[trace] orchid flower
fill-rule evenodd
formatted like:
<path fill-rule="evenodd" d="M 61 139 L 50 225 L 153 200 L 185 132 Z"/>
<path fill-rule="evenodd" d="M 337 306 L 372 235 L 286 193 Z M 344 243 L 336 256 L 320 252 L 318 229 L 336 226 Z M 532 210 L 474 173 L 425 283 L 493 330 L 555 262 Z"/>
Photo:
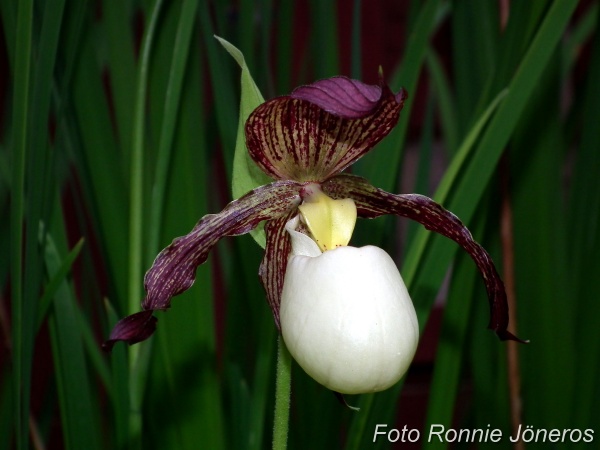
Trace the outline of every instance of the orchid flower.
<path fill-rule="evenodd" d="M 142 311 L 126 317 L 117 323 L 104 347 L 110 349 L 117 340 L 133 344 L 149 338 L 157 327 L 153 311 L 169 309 L 172 297 L 190 288 L 194 282 L 196 268 L 206 260 L 211 249 L 221 237 L 247 234 L 264 220 L 266 237 L 265 253 L 258 271 L 277 327 L 281 332 L 290 352 L 306 372 L 326 387 L 341 393 L 373 392 L 392 386 L 406 371 L 418 343 L 418 325 L 414 308 L 395 264 L 383 250 L 370 246 L 359 249 L 348 246 L 356 218 L 373 218 L 386 214 L 406 217 L 455 241 L 471 256 L 483 276 L 489 299 L 491 314 L 489 326 L 502 339 L 520 340 L 507 330 L 508 310 L 504 286 L 489 255 L 457 217 L 429 198 L 418 194 L 392 194 L 377 188 L 361 177 L 342 172 L 369 151 L 390 132 L 397 122 L 407 94 L 402 89 L 395 95 L 381 79 L 377 86 L 342 77 L 334 77 L 297 88 L 290 95 L 275 98 L 257 107 L 248 118 L 245 127 L 246 142 L 250 157 L 260 169 L 274 180 L 229 203 L 220 213 L 203 216 L 189 234 L 177 238 L 158 255 L 145 277 L 146 296 L 142 303 Z"/>

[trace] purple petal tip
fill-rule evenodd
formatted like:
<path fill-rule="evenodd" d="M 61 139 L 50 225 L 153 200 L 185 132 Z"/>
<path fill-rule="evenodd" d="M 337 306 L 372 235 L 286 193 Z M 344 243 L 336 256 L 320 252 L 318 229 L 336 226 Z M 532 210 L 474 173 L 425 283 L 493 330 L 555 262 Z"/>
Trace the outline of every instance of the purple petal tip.
<path fill-rule="evenodd" d="M 397 103 L 401 104 L 405 102 L 404 101 L 408 99 L 408 92 L 403 88 L 401 88 L 399 92 L 394 95 L 395 98 Z"/>
<path fill-rule="evenodd" d="M 134 314 L 121 319 L 114 327 L 108 340 L 102 344 L 103 351 L 111 351 L 115 343 L 119 341 L 123 341 L 131 345 L 148 339 L 155 332 L 157 319 L 152 314 L 154 310 L 146 310 Z"/>
<path fill-rule="evenodd" d="M 530 343 L 530 341 L 528 340 L 524 340 L 519 338 L 507 330 L 505 329 L 501 329 L 499 330 L 495 330 L 495 331 L 497 335 L 502 341 L 511 340 L 521 343 L 526 344 Z"/>

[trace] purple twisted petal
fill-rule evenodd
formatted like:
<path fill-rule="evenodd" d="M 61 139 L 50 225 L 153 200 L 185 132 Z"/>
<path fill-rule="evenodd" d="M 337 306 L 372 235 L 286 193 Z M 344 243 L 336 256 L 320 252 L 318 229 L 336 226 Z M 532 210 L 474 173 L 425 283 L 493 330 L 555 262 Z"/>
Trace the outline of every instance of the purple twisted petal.
<path fill-rule="evenodd" d="M 221 237 L 245 234 L 255 228 L 261 221 L 276 219 L 295 209 L 301 201 L 299 193 L 301 185 L 293 181 L 278 181 L 254 190 L 237 200 L 230 203 L 218 214 L 205 215 L 197 224 L 189 234 L 176 239 L 157 256 L 152 266 L 145 276 L 145 287 L 147 294 L 142 303 L 143 311 L 124 318 L 116 324 L 104 347 L 109 349 L 118 341 L 125 341 L 131 344 L 147 339 L 154 332 L 156 320 L 152 315 L 153 310 L 164 310 L 170 307 L 171 298 L 190 288 L 194 284 L 196 268 L 206 260 L 210 251 Z"/>

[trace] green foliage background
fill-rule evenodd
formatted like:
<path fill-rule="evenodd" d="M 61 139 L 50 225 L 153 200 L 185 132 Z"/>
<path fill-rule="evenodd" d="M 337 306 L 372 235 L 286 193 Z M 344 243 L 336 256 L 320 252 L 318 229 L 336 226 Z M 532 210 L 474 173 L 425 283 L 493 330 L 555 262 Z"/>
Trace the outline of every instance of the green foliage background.
<path fill-rule="evenodd" d="M 187 233 L 202 215 L 220 210 L 229 200 L 240 109 L 240 68 L 212 35 L 218 34 L 239 48 L 264 98 L 288 93 L 295 85 L 342 73 L 359 79 L 371 31 L 362 22 L 368 7 L 385 13 L 386 2 L 334 1 L 83 0 L 1 0 L 6 87 L 0 133 L 0 319 L 0 448 L 130 449 L 268 449 L 272 434 L 276 329 L 256 275 L 262 251 L 249 236 L 224 240 L 198 274 L 194 288 L 176 299 L 170 312 L 160 315 L 157 333 L 149 342 L 103 355 L 100 344 L 118 318 L 137 311 L 143 295 L 143 274 L 159 250 L 177 236 Z M 398 67 L 385 67 L 386 77 L 394 91 L 404 86 L 411 96 L 393 133 L 353 168 L 377 186 L 396 193 L 402 173 L 415 172 L 414 191 L 431 195 L 464 220 L 506 273 L 514 273 L 518 334 L 532 342 L 519 348 L 522 412 L 521 423 L 540 428 L 594 429 L 597 444 L 600 428 L 594 408 L 599 402 L 600 341 L 597 323 L 600 293 L 600 83 L 600 42 L 597 1 L 547 0 L 524 2 L 415 0 L 407 4 L 405 23 L 389 24 L 404 46 L 393 58 Z M 491 426 L 511 433 L 506 347 L 487 330 L 488 308 L 483 285 L 472 261 L 449 242 L 412 225 L 402 236 L 391 218 L 358 225 L 356 244 L 368 242 L 387 248 L 397 258 L 424 328 L 445 278 L 445 306 L 421 430 L 424 435 L 430 423 L 470 428 Z M 420 407 L 401 397 L 402 383 L 384 393 L 351 398 L 359 413 L 342 408 L 332 395 L 294 367 L 289 448 L 391 448 L 384 438 L 372 443 L 376 423 L 402 428 L 396 417 L 417 416 Z M 433 155 L 441 153 L 448 167 L 434 191 L 430 189 Z M 416 165 L 403 167 L 408 147 L 418 149 Z M 501 238 L 499 220 L 511 212 L 508 237 Z M 477 448 L 510 448 L 506 438 L 499 444 L 478 444 Z M 560 444 L 529 443 L 526 448 L 560 448 Z M 422 448 L 447 448 L 421 439 Z M 451 40 L 442 46 L 436 36 Z"/>

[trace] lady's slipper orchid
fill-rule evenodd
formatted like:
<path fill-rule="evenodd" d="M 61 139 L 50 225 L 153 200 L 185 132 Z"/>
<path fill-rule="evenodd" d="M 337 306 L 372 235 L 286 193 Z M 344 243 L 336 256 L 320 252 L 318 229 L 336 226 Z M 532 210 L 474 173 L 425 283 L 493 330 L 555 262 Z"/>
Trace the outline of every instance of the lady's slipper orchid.
<path fill-rule="evenodd" d="M 209 252 L 220 238 L 247 233 L 265 220 L 266 246 L 259 272 L 275 321 L 292 353 L 308 373 L 333 390 L 350 393 L 380 390 L 390 386 L 404 373 L 414 353 L 418 335 L 416 319 L 408 294 L 393 262 L 382 250 L 367 247 L 362 249 L 343 248 L 349 241 L 356 217 L 373 218 L 385 214 L 407 217 L 455 241 L 469 253 L 482 273 L 490 301 L 491 317 L 489 325 L 501 339 L 519 340 L 507 330 L 508 310 L 504 286 L 488 253 L 478 244 L 458 218 L 427 197 L 416 194 L 395 195 L 378 189 L 362 178 L 341 172 L 374 147 L 397 123 L 406 95 L 403 89 L 395 95 L 382 80 L 377 86 L 342 77 L 335 77 L 298 88 L 290 95 L 272 99 L 256 108 L 245 123 L 246 141 L 250 157 L 274 181 L 251 191 L 228 205 L 218 214 L 204 216 L 189 234 L 176 239 L 159 254 L 145 277 L 146 296 L 142 303 L 143 311 L 124 318 L 116 324 L 104 347 L 110 349 L 117 340 L 131 344 L 147 339 L 155 330 L 154 310 L 167 310 L 172 297 L 190 288 L 194 281 L 196 268 L 206 260 Z M 318 361 L 318 347 L 323 341 L 316 333 L 340 334 L 329 338 L 327 345 L 340 351 L 337 368 L 327 361 Z M 339 303 L 358 290 L 369 294 L 370 302 L 353 303 L 352 316 L 342 317 L 345 308 Z M 294 242 L 307 236 L 313 247 L 303 260 L 297 253 L 309 250 Z M 285 224 L 301 214 L 303 234 Z M 335 277 L 335 266 L 348 270 L 345 284 Z M 357 269 L 353 260 L 362 260 L 371 273 Z M 386 364 L 369 367 L 375 359 Z M 303 298 L 295 295 L 302 291 L 310 293 Z M 360 284 L 361 279 L 369 279 L 368 285 Z M 357 318 L 365 320 L 355 328 Z"/>

